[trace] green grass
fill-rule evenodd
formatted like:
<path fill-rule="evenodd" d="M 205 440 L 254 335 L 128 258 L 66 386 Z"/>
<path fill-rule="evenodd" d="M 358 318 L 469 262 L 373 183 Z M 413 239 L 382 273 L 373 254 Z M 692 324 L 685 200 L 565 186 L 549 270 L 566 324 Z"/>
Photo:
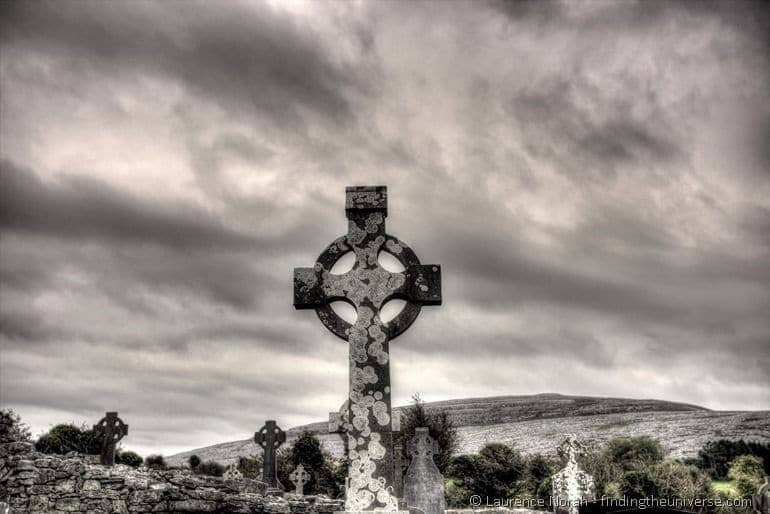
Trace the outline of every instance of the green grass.
<path fill-rule="evenodd" d="M 724 493 L 728 495 L 737 497 L 738 493 L 731 481 L 712 481 L 711 484 L 712 488 L 715 492 L 719 492 Z"/>

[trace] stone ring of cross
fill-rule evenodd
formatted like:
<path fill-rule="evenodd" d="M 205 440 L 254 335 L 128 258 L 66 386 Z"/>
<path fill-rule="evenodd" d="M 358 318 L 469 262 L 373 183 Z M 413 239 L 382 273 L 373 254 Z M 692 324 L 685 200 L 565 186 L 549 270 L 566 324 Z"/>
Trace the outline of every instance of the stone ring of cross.
<path fill-rule="evenodd" d="M 382 326 L 387 332 L 388 339 L 393 339 L 405 331 L 415 321 L 423 305 L 441 305 L 440 265 L 422 265 L 414 251 L 406 244 L 385 232 L 385 218 L 387 214 L 387 192 L 384 186 L 348 188 L 346 192 L 346 214 L 349 221 L 348 234 L 337 239 L 320 254 L 313 268 L 296 268 L 294 279 L 294 304 L 296 308 L 313 308 L 326 328 L 342 339 L 348 340 L 353 326 L 334 311 L 331 304 L 336 301 L 345 301 L 356 309 L 358 316 L 379 317 L 382 306 L 392 299 L 404 300 L 406 305 L 396 317 Z M 379 263 L 380 252 L 388 252 L 405 267 L 403 272 L 390 272 Z M 332 268 L 342 257 L 353 252 L 357 258 L 351 270 L 339 275 L 331 273 Z"/>

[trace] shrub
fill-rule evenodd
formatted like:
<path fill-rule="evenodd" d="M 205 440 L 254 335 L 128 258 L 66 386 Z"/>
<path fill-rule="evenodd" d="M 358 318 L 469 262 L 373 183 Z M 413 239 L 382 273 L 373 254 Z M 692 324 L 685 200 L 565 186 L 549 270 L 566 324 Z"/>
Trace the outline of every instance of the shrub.
<path fill-rule="evenodd" d="M 731 464 L 728 473 L 728 478 L 733 481 L 735 488 L 740 495 L 745 498 L 749 498 L 755 494 L 764 481 L 764 473 L 762 460 L 758 457 L 751 455 L 743 455 L 736 458 Z"/>
<path fill-rule="evenodd" d="M 656 440 L 647 436 L 624 438 L 616 438 L 608 441 L 605 453 L 611 462 L 620 466 L 626 471 L 635 469 L 662 461 L 665 453 L 660 443 Z"/>
<path fill-rule="evenodd" d="M 191 469 L 195 470 L 201 463 L 201 458 L 196 455 L 191 455 L 188 459 L 188 463 Z"/>
<path fill-rule="evenodd" d="M 131 451 L 125 451 L 120 450 L 116 451 L 115 462 L 118 464 L 122 464 L 130 466 L 135 468 L 141 466 L 143 462 L 143 458 L 135 452 Z"/>
<path fill-rule="evenodd" d="M 677 461 L 667 461 L 651 467 L 651 474 L 656 484 L 658 494 L 662 497 L 672 498 L 676 497 L 681 498 L 708 498 L 711 488 L 710 479 L 706 473 L 694 466 L 685 464 Z"/>
<path fill-rule="evenodd" d="M 247 457 L 243 456 L 239 458 L 238 464 L 238 468 L 245 478 L 257 479 L 261 479 L 262 468 L 263 464 L 261 457 L 257 456 Z"/>
<path fill-rule="evenodd" d="M 544 456 L 538 453 L 528 457 L 526 461 L 525 487 L 530 496 L 543 499 L 547 499 L 551 496 L 550 483 L 550 477 L 558 470 L 558 466 L 555 460 Z M 548 483 L 548 490 L 547 494 L 542 494 L 541 487 L 546 480 Z"/>
<path fill-rule="evenodd" d="M 35 449 L 43 453 L 56 454 L 63 454 L 74 451 L 79 453 L 90 454 L 99 454 L 101 450 L 101 446 L 99 441 L 91 429 L 87 429 L 85 425 L 78 427 L 73 424 L 60 424 L 51 428 L 48 432 L 41 435 L 35 443 Z"/>
<path fill-rule="evenodd" d="M 475 494 L 492 498 L 506 498 L 514 496 L 521 491 L 526 468 L 526 464 L 521 455 L 515 448 L 501 444 L 487 444 L 478 455 L 463 455 L 453 458 L 446 474 L 453 480 L 454 491 L 452 496 L 460 499 L 464 498 L 466 507 L 468 495 Z"/>
<path fill-rule="evenodd" d="M 698 452 L 697 466 L 706 471 L 716 480 L 726 480 L 730 465 L 735 458 L 742 455 L 753 455 L 762 459 L 765 474 L 770 474 L 770 443 L 761 443 L 751 442 L 747 443 L 743 440 L 735 441 L 725 440 L 723 439 L 706 443 Z"/>
<path fill-rule="evenodd" d="M 163 456 L 161 455 L 150 455 L 145 458 L 145 463 L 146 467 L 152 469 L 163 470 L 167 469 L 167 465 Z"/>
<path fill-rule="evenodd" d="M 639 470 L 640 471 L 629 471 L 624 474 L 620 480 L 618 485 L 622 496 L 639 499 L 654 496 L 659 496 L 658 487 L 652 475 L 648 472 Z"/>
<path fill-rule="evenodd" d="M 0 443 L 15 442 L 29 442 L 31 439 L 31 433 L 29 428 L 26 424 L 22 422 L 20 416 L 11 409 L 0 409 Z"/>
<path fill-rule="evenodd" d="M 289 480 L 290 475 L 298 465 L 302 464 L 305 470 L 310 476 L 309 480 L 304 487 L 306 494 L 324 494 L 333 498 L 340 494 L 340 484 L 344 482 L 344 478 L 347 470 L 342 464 L 335 462 L 333 458 L 324 452 L 316 435 L 309 432 L 303 432 L 291 447 L 280 450 L 277 454 L 277 469 L 278 479 L 287 490 L 293 489 L 293 483 Z"/>
<path fill-rule="evenodd" d="M 438 443 L 438 453 L 434 455 L 434 461 L 441 472 L 446 472 L 453 455 L 457 449 L 458 441 L 457 433 L 446 411 L 429 412 L 425 410 L 424 403 L 418 393 L 412 396 L 413 404 L 401 411 L 401 431 L 395 434 L 395 442 L 401 443 L 402 451 L 402 462 L 409 462 L 408 443 L 414 436 L 418 427 L 428 427 L 430 436 Z"/>
<path fill-rule="evenodd" d="M 213 476 L 221 477 L 224 473 L 225 469 L 225 466 L 213 460 L 210 460 L 199 463 L 195 468 L 194 471 L 195 474 Z"/>

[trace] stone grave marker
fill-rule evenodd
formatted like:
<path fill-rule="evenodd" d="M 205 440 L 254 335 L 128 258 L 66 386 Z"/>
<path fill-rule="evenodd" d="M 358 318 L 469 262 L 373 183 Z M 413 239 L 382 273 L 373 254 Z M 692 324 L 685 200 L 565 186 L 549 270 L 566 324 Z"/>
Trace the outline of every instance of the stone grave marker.
<path fill-rule="evenodd" d="M 412 457 L 404 479 L 404 498 L 408 507 L 420 509 L 424 514 L 444 514 L 445 510 L 444 479 L 432 458 L 438 451 L 438 443 L 430 436 L 428 427 L 418 427 L 414 436 L 408 444 L 408 453 Z"/>
<path fill-rule="evenodd" d="M 93 431 L 101 444 L 101 448 L 100 461 L 102 465 L 111 466 L 115 465 L 115 452 L 117 443 L 128 433 L 128 426 L 118 416 L 118 412 L 106 412 L 105 417 L 100 420 L 97 424 L 93 426 Z"/>
<path fill-rule="evenodd" d="M 277 476 L 276 459 L 276 451 L 286 440 L 286 433 L 276 424 L 275 420 L 267 420 L 265 424 L 254 436 L 255 443 L 262 447 L 264 451 L 263 458 L 263 480 L 268 486 L 268 493 L 275 493 L 283 490 L 282 486 L 278 480 Z"/>
<path fill-rule="evenodd" d="M 304 495 L 304 486 L 310 479 L 310 475 L 305 470 L 303 465 L 299 464 L 295 469 L 289 476 L 290 479 L 295 486 L 295 494 L 300 495 Z"/>
<path fill-rule="evenodd" d="M 346 214 L 348 221 L 348 234 L 337 239 L 323 251 L 312 268 L 296 268 L 294 274 L 294 306 L 298 309 L 314 309 L 323 325 L 333 333 L 349 343 L 350 376 L 349 381 L 349 418 L 342 428 L 348 440 L 348 482 L 345 507 L 347 511 L 398 510 L 398 502 L 395 491 L 391 413 L 391 394 L 389 342 L 405 331 L 416 319 L 423 305 L 441 305 L 441 271 L 439 265 L 422 265 L 414 252 L 402 241 L 386 233 L 387 191 L 383 185 L 346 188 Z M 378 317 L 383 306 L 391 297 L 406 300 L 406 306 L 395 318 L 386 324 Z M 330 304 L 339 300 L 346 301 L 356 308 L 357 318 L 354 324 L 350 324 L 335 313 Z M 381 250 L 390 253 L 405 267 L 404 272 L 390 272 L 380 265 L 378 257 Z M 340 275 L 330 273 L 332 267 L 341 257 L 352 251 L 357 259 L 352 269 Z"/>
<path fill-rule="evenodd" d="M 553 506 L 554 512 L 558 514 L 579 514 L 581 503 L 591 502 L 596 499 L 593 477 L 580 468 L 577 462 L 577 454 L 583 448 L 573 436 L 569 436 L 564 443 L 560 446 L 559 450 L 567 455 L 567 463 L 564 468 L 552 476 Z"/>
<path fill-rule="evenodd" d="M 230 464 L 225 471 L 221 477 L 226 481 L 239 480 L 243 479 L 243 475 L 236 464 Z"/>

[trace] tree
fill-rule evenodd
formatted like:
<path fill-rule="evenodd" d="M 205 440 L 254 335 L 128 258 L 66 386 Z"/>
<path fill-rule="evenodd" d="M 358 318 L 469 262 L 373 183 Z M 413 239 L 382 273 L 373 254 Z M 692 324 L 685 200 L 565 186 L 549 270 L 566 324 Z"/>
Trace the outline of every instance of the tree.
<path fill-rule="evenodd" d="M 315 434 L 306 431 L 301 434 L 291 447 L 282 449 L 277 452 L 277 472 L 279 481 L 288 489 L 292 489 L 293 485 L 289 478 L 292 471 L 301 464 L 310 476 L 309 480 L 304 487 L 306 494 L 324 494 L 333 498 L 340 494 L 339 484 L 343 483 L 346 470 L 321 448 L 320 442 Z"/>
<path fill-rule="evenodd" d="M 619 486 L 620 492 L 623 496 L 636 499 L 647 498 L 654 496 L 659 496 L 658 487 L 653 476 L 649 472 L 641 470 L 633 470 L 625 473 L 621 478 L 619 482 Z"/>
<path fill-rule="evenodd" d="M 245 478 L 257 479 L 257 480 L 261 479 L 263 463 L 261 456 L 254 455 L 250 457 L 244 456 L 239 457 L 238 468 Z"/>
<path fill-rule="evenodd" d="M 750 497 L 755 494 L 764 481 L 764 472 L 762 460 L 758 457 L 751 455 L 741 455 L 734 460 L 731 464 L 728 473 L 728 478 L 734 482 L 736 490 L 743 497 Z"/>
<path fill-rule="evenodd" d="M 78 427 L 73 424 L 59 424 L 51 428 L 48 432 L 41 435 L 35 443 L 35 449 L 43 453 L 56 454 L 64 454 L 72 451 L 85 454 L 99 454 L 101 450 L 101 443 L 91 429 L 86 428 L 85 425 Z"/>
<path fill-rule="evenodd" d="M 417 392 L 412 398 L 414 403 L 410 406 L 405 408 L 401 411 L 401 431 L 395 434 L 394 442 L 399 443 L 402 449 L 402 462 L 409 462 L 408 443 L 414 436 L 418 427 L 428 427 L 430 436 L 438 443 L 438 453 L 434 455 L 434 461 L 441 472 L 445 472 L 449 466 L 451 460 L 458 447 L 458 438 L 456 430 L 446 411 L 427 410 L 420 396 Z"/>
<path fill-rule="evenodd" d="M 201 464 L 201 460 L 199 456 L 195 455 L 191 455 L 188 459 L 188 463 L 191 469 L 194 470 Z"/>
<path fill-rule="evenodd" d="M 526 473 L 525 480 L 527 492 L 532 496 L 546 500 L 551 496 L 551 487 L 550 478 L 557 470 L 557 464 L 555 460 L 539 453 L 529 456 L 526 460 Z"/>
<path fill-rule="evenodd" d="M 31 433 L 29 427 L 21 420 L 20 416 L 11 409 L 0 409 L 0 443 L 15 442 L 29 442 L 31 439 Z"/>

